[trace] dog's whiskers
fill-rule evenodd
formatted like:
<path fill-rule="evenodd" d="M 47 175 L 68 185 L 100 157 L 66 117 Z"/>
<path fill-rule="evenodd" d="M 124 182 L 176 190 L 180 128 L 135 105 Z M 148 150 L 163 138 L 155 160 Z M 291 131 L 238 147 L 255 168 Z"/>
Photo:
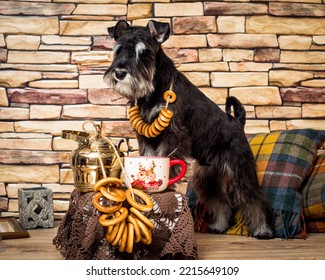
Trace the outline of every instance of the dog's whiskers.
<path fill-rule="evenodd" d="M 171 157 L 178 149 L 178 148 L 179 147 L 175 148 L 172 152 L 167 155 L 167 157 Z"/>

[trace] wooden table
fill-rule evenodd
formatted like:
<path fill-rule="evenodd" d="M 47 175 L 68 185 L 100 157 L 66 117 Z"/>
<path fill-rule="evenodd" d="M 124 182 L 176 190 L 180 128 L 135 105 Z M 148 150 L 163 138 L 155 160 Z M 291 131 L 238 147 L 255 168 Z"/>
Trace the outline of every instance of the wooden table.
<path fill-rule="evenodd" d="M 234 236 L 214 234 L 205 234 L 195 233 L 198 246 L 198 251 L 199 259 L 205 260 L 210 259 L 226 260 L 247 259 L 259 259 L 263 260 L 272 259 L 291 259 L 295 260 L 302 259 L 308 260 L 317 259 L 325 260 L 325 234 L 308 234 L 308 238 L 304 240 L 299 239 L 289 240 L 274 239 L 270 240 L 258 240 L 254 238 L 250 238 L 241 236 Z M 29 230 L 30 238 L 8 239 L 0 241 L 0 260 L 62 260 L 64 259 L 60 253 L 52 243 L 53 238 L 55 237 L 59 226 L 59 221 L 56 221 L 54 228 L 48 229 L 39 229 Z"/>

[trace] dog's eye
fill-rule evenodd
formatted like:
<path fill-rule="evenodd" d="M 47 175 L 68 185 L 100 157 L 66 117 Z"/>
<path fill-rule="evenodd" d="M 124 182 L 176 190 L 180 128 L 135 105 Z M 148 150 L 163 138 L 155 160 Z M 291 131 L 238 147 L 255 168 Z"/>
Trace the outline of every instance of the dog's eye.
<path fill-rule="evenodd" d="M 144 55 L 145 56 L 150 54 L 149 50 L 145 49 L 144 49 L 141 54 L 142 55 Z"/>

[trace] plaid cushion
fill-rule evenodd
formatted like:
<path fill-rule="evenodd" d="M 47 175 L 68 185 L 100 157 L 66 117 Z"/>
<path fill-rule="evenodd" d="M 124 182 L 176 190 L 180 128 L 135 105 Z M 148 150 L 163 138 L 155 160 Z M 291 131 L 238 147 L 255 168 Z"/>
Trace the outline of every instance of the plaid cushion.
<path fill-rule="evenodd" d="M 319 233 L 325 233 L 325 218 L 319 218 L 321 219 L 317 219 L 307 220 L 306 223 L 307 230 L 308 232 Z"/>
<path fill-rule="evenodd" d="M 321 154 L 316 157 L 315 163 L 311 172 L 303 186 L 302 193 L 304 204 L 304 214 L 307 219 L 321 218 L 325 218 L 325 154 Z"/>
<path fill-rule="evenodd" d="M 300 192 L 303 182 L 309 173 L 318 149 L 325 142 L 325 130 L 321 131 L 309 129 L 301 129 L 299 130 L 292 130 L 248 135 L 247 138 L 256 161 L 256 166 L 259 182 L 266 194 L 269 202 L 268 206 L 271 216 L 271 223 L 274 229 L 275 237 L 284 238 L 292 238 L 300 234 L 304 238 L 305 230 L 303 215 L 302 197 Z M 194 210 L 194 220 L 200 222 L 196 224 L 196 230 L 201 231 L 209 231 L 209 228 L 203 223 L 204 217 L 204 213 L 195 207 L 197 203 L 194 190 L 188 188 L 188 194 L 190 206 Z M 241 231 L 236 230 L 237 233 Z"/>

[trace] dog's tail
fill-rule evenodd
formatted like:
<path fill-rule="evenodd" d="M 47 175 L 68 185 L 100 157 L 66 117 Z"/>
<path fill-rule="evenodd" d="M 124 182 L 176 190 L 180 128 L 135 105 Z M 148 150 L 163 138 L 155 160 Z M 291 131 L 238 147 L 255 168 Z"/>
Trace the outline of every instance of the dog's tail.
<path fill-rule="evenodd" d="M 231 119 L 231 107 L 233 107 L 234 111 L 234 116 L 239 120 L 243 127 L 245 126 L 246 118 L 246 113 L 244 108 L 240 101 L 235 97 L 233 96 L 229 96 L 226 100 L 225 111 L 229 119 L 230 117 Z"/>

